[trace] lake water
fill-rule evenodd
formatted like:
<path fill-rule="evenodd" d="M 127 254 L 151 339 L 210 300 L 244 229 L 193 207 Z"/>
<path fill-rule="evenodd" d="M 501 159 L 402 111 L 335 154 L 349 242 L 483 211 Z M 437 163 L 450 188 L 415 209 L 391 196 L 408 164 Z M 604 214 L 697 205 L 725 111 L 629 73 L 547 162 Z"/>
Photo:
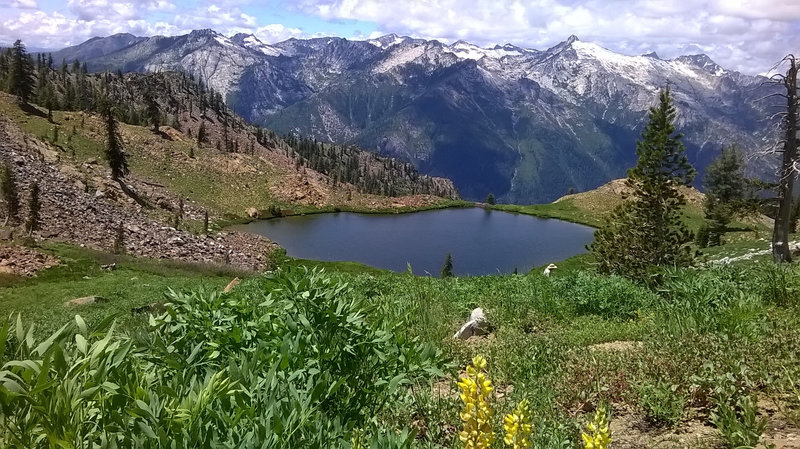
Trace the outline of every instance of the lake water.
<path fill-rule="evenodd" d="M 447 253 L 452 253 L 455 275 L 474 275 L 510 273 L 516 268 L 522 273 L 536 266 L 561 260 L 585 252 L 585 246 L 592 241 L 594 229 L 588 227 L 563 221 L 475 208 L 463 209 L 446 209 L 405 214 L 375 215 L 348 213 L 329 213 L 256 221 L 243 225 L 232 226 L 232 230 L 254 233 L 268 237 L 286 249 L 290 257 L 329 261 L 356 261 L 370 266 L 396 271 L 405 271 L 409 262 L 415 274 L 422 275 L 429 273 L 438 277 Z"/>

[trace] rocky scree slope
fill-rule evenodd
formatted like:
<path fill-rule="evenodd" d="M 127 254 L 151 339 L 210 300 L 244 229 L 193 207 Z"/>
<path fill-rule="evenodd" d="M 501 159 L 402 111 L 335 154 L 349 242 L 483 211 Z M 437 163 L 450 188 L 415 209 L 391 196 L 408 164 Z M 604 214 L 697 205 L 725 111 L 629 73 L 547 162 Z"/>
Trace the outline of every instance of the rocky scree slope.
<path fill-rule="evenodd" d="M 123 227 L 123 242 L 125 253 L 159 259 L 165 258 L 190 262 L 225 263 L 248 270 L 266 268 L 268 254 L 278 246 L 262 237 L 238 233 L 220 232 L 213 236 L 197 235 L 168 226 L 149 218 L 138 204 L 125 194 L 116 182 L 110 179 L 108 168 L 95 164 L 85 164 L 82 171 L 68 163 L 63 163 L 60 152 L 45 142 L 24 133 L 6 117 L 0 117 L 0 161 L 10 164 L 17 180 L 22 207 L 20 218 L 28 217 L 27 202 L 31 182 L 37 182 L 40 188 L 41 222 L 33 237 L 77 244 L 106 252 L 113 248 L 119 226 Z M 187 218 L 202 219 L 202 209 L 188 203 L 184 208 Z M 133 191 L 144 190 L 146 185 L 141 180 L 125 179 Z"/>
<path fill-rule="evenodd" d="M 157 71 L 174 70 L 192 74 L 223 94 L 228 105 L 249 121 L 264 124 L 282 134 L 292 131 L 327 142 L 351 143 L 412 162 L 421 172 L 451 178 L 464 198 L 483 199 L 490 191 L 503 202 L 550 202 L 572 188 L 581 192 L 622 176 L 635 159 L 635 142 L 660 88 L 670 83 L 679 113 L 677 127 L 684 133 L 691 160 L 701 170 L 725 144 L 738 143 L 749 153 L 766 146 L 772 138 L 765 123 L 770 104 L 755 101 L 772 92 L 762 78 L 748 76 L 720 67 L 703 54 L 664 60 L 655 55 L 625 56 L 573 37 L 547 50 L 527 49 L 508 44 L 485 49 L 462 41 L 451 44 L 391 35 L 368 41 L 354 41 L 338 38 L 293 39 L 268 45 L 251 35 L 238 34 L 230 38 L 210 30 L 201 30 L 182 36 L 133 39 L 114 35 L 98 57 L 96 40 L 53 54 L 57 61 L 64 55 L 87 61 L 91 70 Z"/>

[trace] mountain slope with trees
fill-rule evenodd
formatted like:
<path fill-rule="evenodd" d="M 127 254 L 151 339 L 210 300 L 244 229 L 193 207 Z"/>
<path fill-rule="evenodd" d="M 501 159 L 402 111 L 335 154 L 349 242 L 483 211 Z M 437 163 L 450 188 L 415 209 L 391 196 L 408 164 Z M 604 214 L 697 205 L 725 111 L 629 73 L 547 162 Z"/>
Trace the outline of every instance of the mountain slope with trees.
<path fill-rule="evenodd" d="M 367 41 L 354 41 L 338 38 L 293 39 L 270 46 L 247 34 L 228 37 L 207 29 L 181 36 L 147 38 L 122 45 L 127 40 L 117 35 L 105 39 L 118 50 L 96 57 L 97 40 L 55 53 L 54 58 L 73 57 L 88 61 L 89 70 L 158 71 L 176 70 L 194 75 L 221 93 L 225 102 L 250 122 L 263 124 L 281 134 L 296 133 L 326 143 L 353 144 L 410 162 L 421 172 L 451 178 L 465 198 L 481 200 L 492 192 L 500 202 L 530 203 L 552 201 L 571 189 L 585 191 L 622 176 L 633 163 L 631 142 L 639 135 L 651 96 L 669 82 L 680 112 L 676 120 L 684 131 L 688 157 L 701 173 L 721 147 L 738 142 L 745 153 L 752 154 L 774 137 L 758 124 L 768 115 L 769 103 L 755 101 L 775 91 L 761 79 L 722 68 L 703 54 L 664 60 L 654 54 L 627 57 L 573 37 L 547 50 L 537 50 L 508 45 L 485 49 L 462 41 L 449 45 L 440 42 L 391 35 Z M 750 169 L 762 175 L 771 171 L 755 163 Z"/>

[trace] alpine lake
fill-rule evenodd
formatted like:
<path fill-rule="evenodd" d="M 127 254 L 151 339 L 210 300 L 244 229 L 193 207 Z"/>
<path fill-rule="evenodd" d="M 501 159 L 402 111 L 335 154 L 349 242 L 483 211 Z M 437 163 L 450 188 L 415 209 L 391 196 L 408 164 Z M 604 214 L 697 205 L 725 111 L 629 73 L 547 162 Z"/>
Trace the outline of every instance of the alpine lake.
<path fill-rule="evenodd" d="M 457 275 L 477 275 L 523 273 L 535 267 L 562 260 L 586 252 L 586 247 L 593 239 L 594 228 L 564 221 L 478 208 L 452 208 L 401 214 L 362 214 L 346 212 L 302 215 L 253 221 L 247 224 L 231 226 L 230 230 L 253 233 L 267 237 L 282 246 L 290 257 L 326 261 L 354 261 L 377 268 L 401 272 L 411 267 L 414 274 L 438 276 L 447 254 L 451 254 L 453 259 L 453 273 Z"/>

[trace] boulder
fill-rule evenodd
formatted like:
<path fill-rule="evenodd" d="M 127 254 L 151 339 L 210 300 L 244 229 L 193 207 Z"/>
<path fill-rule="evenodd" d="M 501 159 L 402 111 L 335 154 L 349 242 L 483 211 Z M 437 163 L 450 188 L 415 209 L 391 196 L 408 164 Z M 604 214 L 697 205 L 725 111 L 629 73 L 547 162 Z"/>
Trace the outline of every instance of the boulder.
<path fill-rule="evenodd" d="M 482 308 L 476 308 L 471 312 L 470 319 L 454 334 L 453 338 L 458 339 L 465 340 L 473 336 L 487 335 L 491 330 L 491 326 L 486 318 Z"/>
<path fill-rule="evenodd" d="M 259 213 L 257 209 L 253 207 L 251 207 L 247 209 L 246 212 L 249 217 L 254 219 L 259 217 Z"/>
<path fill-rule="evenodd" d="M 99 303 L 107 302 L 108 300 L 102 297 L 98 296 L 88 296 L 86 297 L 76 298 L 68 301 L 64 303 L 64 307 L 71 307 L 80 306 Z"/>
<path fill-rule="evenodd" d="M 556 265 L 551 263 L 544 269 L 543 274 L 548 277 L 549 277 L 552 271 L 558 268 Z"/>
<path fill-rule="evenodd" d="M 13 230 L 11 229 L 0 229 L 0 240 L 13 240 Z"/>

